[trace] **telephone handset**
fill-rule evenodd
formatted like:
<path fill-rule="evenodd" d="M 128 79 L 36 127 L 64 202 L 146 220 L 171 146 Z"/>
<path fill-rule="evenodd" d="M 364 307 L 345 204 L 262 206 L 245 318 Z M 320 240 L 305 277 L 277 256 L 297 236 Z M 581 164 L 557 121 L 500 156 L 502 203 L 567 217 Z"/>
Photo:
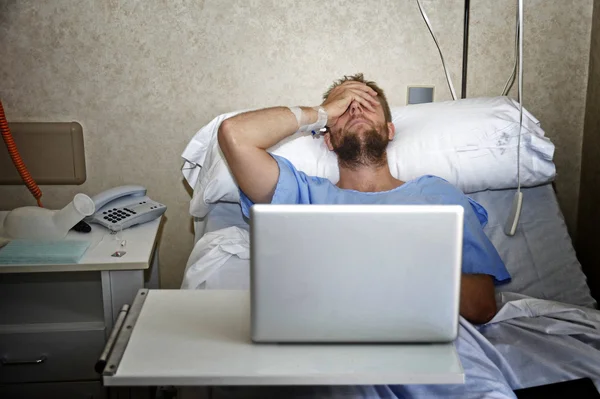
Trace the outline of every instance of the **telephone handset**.
<path fill-rule="evenodd" d="M 166 210 L 166 206 L 152 200 L 146 196 L 146 188 L 136 185 L 127 185 L 110 189 L 97 195 L 92 198 L 96 208 L 96 213 L 85 219 L 86 222 L 99 224 L 104 226 L 113 231 L 117 231 L 128 228 L 135 225 L 151 221 L 161 216 Z"/>

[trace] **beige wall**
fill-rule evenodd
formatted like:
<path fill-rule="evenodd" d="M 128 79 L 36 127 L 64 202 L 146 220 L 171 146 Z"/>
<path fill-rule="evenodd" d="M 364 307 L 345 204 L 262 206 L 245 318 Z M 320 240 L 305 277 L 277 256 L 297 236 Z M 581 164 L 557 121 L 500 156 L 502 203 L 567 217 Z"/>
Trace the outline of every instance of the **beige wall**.
<path fill-rule="evenodd" d="M 600 111 L 600 0 L 594 0 L 594 10 L 590 57 L 589 78 L 585 124 L 585 129 L 583 141 L 582 168 L 581 178 L 577 243 L 576 247 L 579 258 L 589 279 L 592 292 L 596 298 L 600 298 L 600 255 L 598 251 L 598 241 L 600 237 L 598 233 L 598 227 L 600 220 Z"/>
<path fill-rule="evenodd" d="M 58 208 L 79 191 L 93 194 L 116 185 L 131 183 L 146 185 L 151 197 L 169 206 L 160 249 L 163 285 L 177 287 L 192 244 L 191 221 L 188 212 L 189 195 L 182 181 L 180 153 L 193 133 L 219 113 L 237 109 L 278 105 L 316 105 L 324 88 L 341 75 L 361 71 L 384 86 L 392 105 L 404 105 L 407 85 L 435 84 L 437 101 L 450 98 L 436 49 L 413 0 L 316 1 L 235 0 L 123 1 L 66 1 L 0 0 L 0 95 L 10 121 L 79 121 L 84 127 L 88 181 L 80 187 L 43 187 L 45 205 Z M 558 193 L 569 227 L 574 230 L 578 199 L 580 158 L 593 0 L 526 0 L 525 106 L 541 120 L 549 137 L 557 144 Z M 469 96 L 499 95 L 512 67 L 515 0 L 474 0 L 472 6 Z M 462 0 L 424 0 L 427 9 L 459 91 L 462 47 Z M 0 207 L 5 208 L 34 203 L 23 186 L 0 187 Z"/>

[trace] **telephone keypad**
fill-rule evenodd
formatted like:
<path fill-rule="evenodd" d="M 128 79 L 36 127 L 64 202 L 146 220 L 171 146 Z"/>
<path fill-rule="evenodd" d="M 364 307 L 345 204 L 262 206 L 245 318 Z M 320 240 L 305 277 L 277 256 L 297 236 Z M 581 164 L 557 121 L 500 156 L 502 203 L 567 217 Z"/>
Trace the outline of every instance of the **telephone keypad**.
<path fill-rule="evenodd" d="M 165 205 L 149 200 L 141 199 L 136 202 L 127 204 L 122 207 L 104 208 L 93 217 L 93 222 L 103 225 L 113 231 L 117 231 L 123 229 L 128 228 L 137 224 L 144 223 L 162 215 L 166 209 Z"/>

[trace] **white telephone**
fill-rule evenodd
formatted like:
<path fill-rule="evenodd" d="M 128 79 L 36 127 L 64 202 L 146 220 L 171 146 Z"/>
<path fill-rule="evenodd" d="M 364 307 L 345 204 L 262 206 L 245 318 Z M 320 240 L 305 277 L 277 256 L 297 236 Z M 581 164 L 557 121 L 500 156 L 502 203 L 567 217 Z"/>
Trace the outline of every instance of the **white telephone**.
<path fill-rule="evenodd" d="M 167 210 L 166 206 L 152 200 L 146 196 L 146 188 L 136 185 L 127 185 L 110 189 L 95 196 L 92 199 L 95 204 L 96 213 L 84 219 L 87 223 L 94 223 L 102 225 L 113 231 L 117 231 L 128 228 L 135 225 L 151 221 L 161 216 Z"/>

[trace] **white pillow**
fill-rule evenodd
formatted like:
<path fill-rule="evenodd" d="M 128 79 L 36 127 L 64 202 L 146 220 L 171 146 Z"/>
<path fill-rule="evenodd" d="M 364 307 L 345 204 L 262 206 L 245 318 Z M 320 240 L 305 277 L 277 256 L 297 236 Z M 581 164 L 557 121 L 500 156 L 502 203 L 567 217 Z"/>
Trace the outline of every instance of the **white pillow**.
<path fill-rule="evenodd" d="M 392 108 L 392 120 L 396 128 L 396 136 L 388 147 L 388 162 L 393 176 L 405 181 L 427 174 L 435 175 L 445 179 L 467 193 L 490 189 L 516 188 L 517 184 L 517 145 L 519 129 L 519 114 L 518 103 L 507 97 L 475 98 L 444 102 L 430 103 Z M 189 212 L 194 216 L 203 217 L 211 209 L 211 205 L 219 201 L 239 202 L 239 191 L 219 148 L 217 138 L 218 127 L 223 120 L 238 113 L 234 112 L 217 117 L 195 135 L 182 155 L 186 161 L 184 175 L 194 190 Z M 521 183 L 524 187 L 542 184 L 553 180 L 556 171 L 553 162 L 554 145 L 545 137 L 537 119 L 524 110 L 521 144 Z M 340 179 L 336 155 L 327 149 L 322 138 L 307 134 L 292 136 L 268 150 L 286 158 L 298 169 L 309 175 L 324 177 L 335 183 Z"/>

